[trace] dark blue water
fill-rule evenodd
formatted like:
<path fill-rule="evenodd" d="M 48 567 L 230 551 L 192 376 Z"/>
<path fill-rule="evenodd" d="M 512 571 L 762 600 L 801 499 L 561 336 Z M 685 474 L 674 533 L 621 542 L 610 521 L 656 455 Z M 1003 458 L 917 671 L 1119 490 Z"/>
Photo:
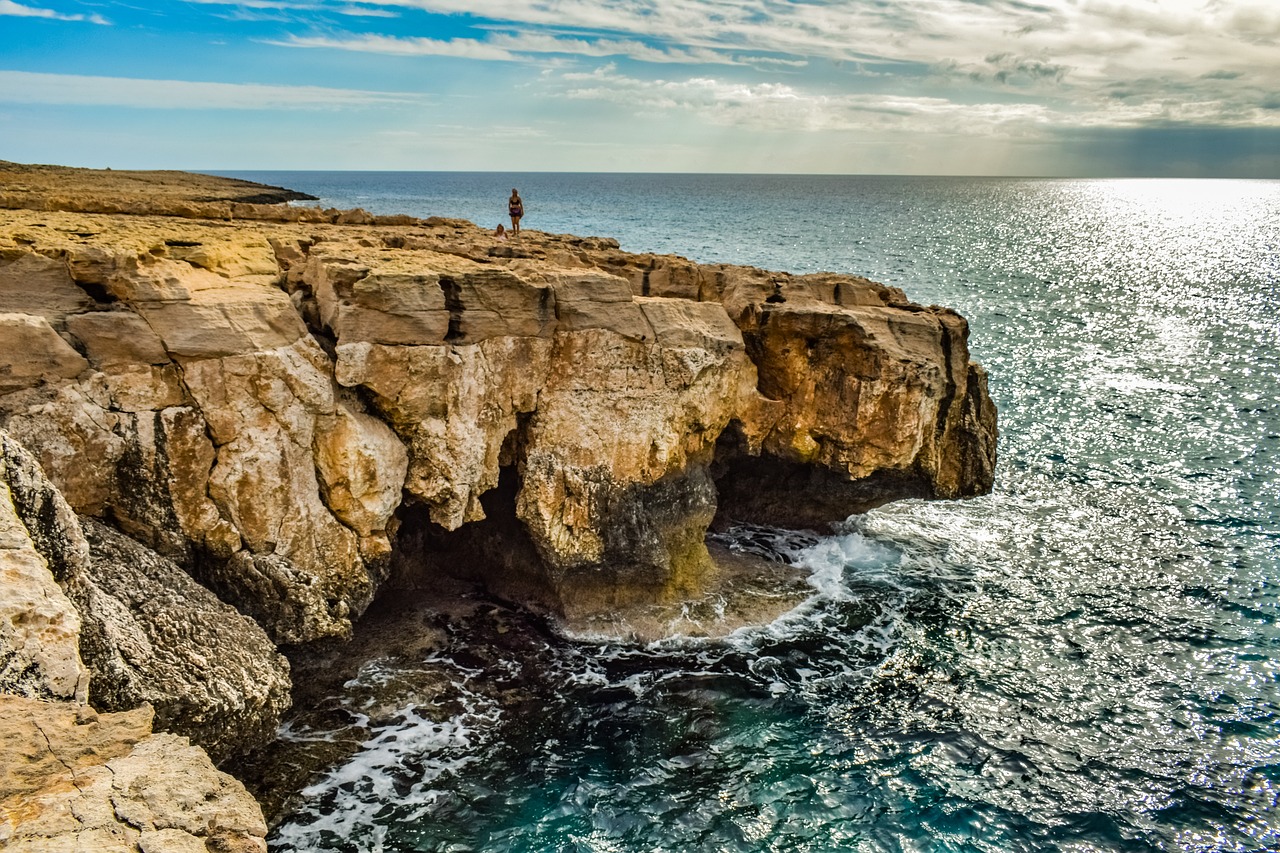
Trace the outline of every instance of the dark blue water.
<path fill-rule="evenodd" d="M 674 642 L 651 646 L 575 641 L 549 634 L 515 652 L 467 651 L 466 631 L 422 667 L 452 674 L 446 698 L 371 718 L 360 704 L 367 685 L 413 678 L 401 663 L 369 666 L 345 701 L 368 735 L 353 757 L 320 778 L 272 837 L 275 850 L 738 851 L 1256 851 L 1280 849 L 1280 204 L 1280 182 L 1125 181 L 705 176 L 255 173 L 242 176 L 322 195 L 324 205 L 500 222 L 511 186 L 526 198 L 526 228 L 617 237 L 625 248 L 800 271 L 836 269 L 902 286 L 917 301 L 955 306 L 971 320 L 973 355 L 987 366 L 1002 422 L 995 493 L 964 503 L 900 503 L 851 520 L 844 535 L 809 540 L 776 534 L 779 552 L 814 571 L 815 599 L 780 623 L 718 643 Z M 324 729 L 299 726 L 289 738 L 326 738 Z"/>

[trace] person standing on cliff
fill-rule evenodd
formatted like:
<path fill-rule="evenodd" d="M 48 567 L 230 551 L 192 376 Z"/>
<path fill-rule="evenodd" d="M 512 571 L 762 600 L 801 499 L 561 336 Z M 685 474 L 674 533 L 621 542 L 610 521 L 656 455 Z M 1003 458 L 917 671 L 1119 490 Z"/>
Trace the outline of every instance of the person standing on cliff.
<path fill-rule="evenodd" d="M 524 214 L 523 202 L 519 195 L 518 190 L 514 188 L 508 201 L 508 208 L 512 226 L 511 230 L 513 235 L 518 235 L 520 232 L 520 221 Z"/>

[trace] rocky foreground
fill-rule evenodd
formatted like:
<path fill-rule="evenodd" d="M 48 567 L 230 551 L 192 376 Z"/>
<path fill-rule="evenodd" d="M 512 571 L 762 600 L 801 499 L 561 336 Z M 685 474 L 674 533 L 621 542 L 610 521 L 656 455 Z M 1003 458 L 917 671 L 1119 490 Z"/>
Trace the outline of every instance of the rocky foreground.
<path fill-rule="evenodd" d="M 532 233 L 504 242 L 466 222 L 283 206 L 289 191 L 178 173 L 98 173 L 0 164 L 0 692 L 26 698 L 0 737 L 0 844 L 19 850 L 262 850 L 265 827 L 243 816 L 243 788 L 213 766 L 270 741 L 290 700 L 289 654 L 347 638 L 374 597 L 461 579 L 575 625 L 644 625 L 617 615 L 696 598 L 742 569 L 741 558 L 707 547 L 708 528 L 741 521 L 817 528 L 898 497 L 961 498 L 990 490 L 995 459 L 995 414 L 982 369 L 968 359 L 966 321 L 949 309 L 912 304 L 900 290 L 842 274 L 795 275 L 620 251 L 615 240 Z M 169 792 L 144 796 L 167 816 L 134 810 L 112 763 L 181 749 L 143 746 L 162 736 L 196 744 L 185 780 L 217 794 L 172 811 Z M 128 736 L 96 749 L 111 777 L 52 757 L 122 713 Z"/>

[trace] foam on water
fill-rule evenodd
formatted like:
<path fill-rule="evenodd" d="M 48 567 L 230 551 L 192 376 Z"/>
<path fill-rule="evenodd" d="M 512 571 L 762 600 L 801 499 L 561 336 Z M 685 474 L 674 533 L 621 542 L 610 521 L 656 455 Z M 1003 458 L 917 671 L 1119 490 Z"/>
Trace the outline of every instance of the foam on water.
<path fill-rule="evenodd" d="M 477 673 L 434 654 L 422 663 L 452 670 L 460 677 L 453 682 L 453 695 L 463 710 L 442 719 L 439 711 L 410 704 L 396 708 L 387 717 L 376 722 L 352 708 L 351 725 L 372 732 L 351 758 L 332 768 L 300 793 L 300 806 L 274 836 L 274 843 L 285 849 L 308 850 L 340 849 L 360 838 L 360 849 L 382 853 L 387 831 L 378 820 L 392 802 L 400 806 L 400 820 L 413 822 L 427 819 L 438 801 L 449 796 L 448 790 L 435 784 L 478 760 L 502 712 L 496 701 L 470 689 L 466 683 Z M 361 689 L 367 706 L 379 688 L 403 674 L 385 661 L 374 661 L 346 686 Z M 331 733 L 284 726 L 280 738 L 293 741 L 326 739 Z"/>

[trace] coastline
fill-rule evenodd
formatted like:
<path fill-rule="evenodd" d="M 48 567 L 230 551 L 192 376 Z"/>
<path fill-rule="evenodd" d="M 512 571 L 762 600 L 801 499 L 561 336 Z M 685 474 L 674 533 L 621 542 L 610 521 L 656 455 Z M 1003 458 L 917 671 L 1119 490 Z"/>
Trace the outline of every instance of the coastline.
<path fill-rule="evenodd" d="M 618 251 L 615 240 L 534 233 L 503 243 L 467 222 L 282 206 L 291 191 L 166 172 L 94 174 L 1 164 L 0 267 L 6 334 L 19 341 L 0 371 L 0 425 L 14 438 L 14 459 L 30 450 L 70 515 L 58 537 L 33 535 L 37 510 L 16 511 L 33 545 L 70 599 L 61 654 L 89 682 L 88 701 L 102 711 L 124 711 L 150 701 L 164 725 L 229 759 L 263 743 L 224 744 L 209 733 L 233 726 L 273 732 L 288 701 L 277 686 L 247 709 L 240 688 L 199 698 L 199 719 L 168 708 L 189 707 L 208 676 L 193 669 L 163 685 L 118 648 L 121 629 L 166 643 L 155 613 L 126 602 L 96 543 L 115 536 L 152 569 L 160 588 L 190 577 L 217 595 L 201 613 L 244 625 L 238 678 L 289 678 L 276 648 L 302 660 L 308 648 L 339 648 L 372 601 L 456 579 L 574 626 L 656 639 L 690 603 L 738 583 L 738 607 L 697 628 L 711 636 L 773 619 L 805 597 L 797 575 L 708 548 L 707 530 L 734 520 L 816 526 L 899 497 L 958 498 L 991 489 L 996 419 L 981 368 L 969 362 L 964 320 L 949 310 L 911 304 L 901 291 L 852 276 L 787 274 Z M 37 665 L 6 691 L 83 703 L 74 690 L 54 686 L 26 640 L 17 647 Z M 192 662 L 205 654 L 196 641 L 173 655 Z M 74 561 L 51 549 L 54 541 L 76 541 Z"/>

